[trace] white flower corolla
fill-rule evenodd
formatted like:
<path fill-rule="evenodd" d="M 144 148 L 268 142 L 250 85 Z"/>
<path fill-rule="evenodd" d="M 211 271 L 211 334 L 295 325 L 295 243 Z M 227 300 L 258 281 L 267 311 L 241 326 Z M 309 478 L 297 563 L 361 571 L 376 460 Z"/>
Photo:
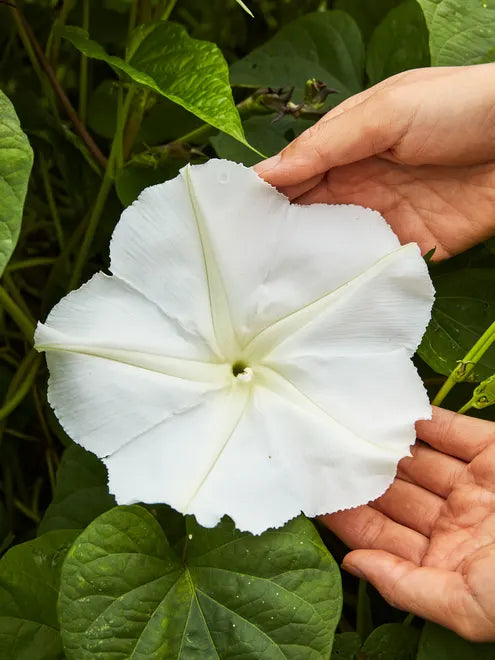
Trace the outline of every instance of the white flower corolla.
<path fill-rule="evenodd" d="M 414 421 L 431 417 L 427 395 L 411 359 L 428 322 L 434 294 L 427 268 L 416 244 L 402 246 L 384 219 L 375 211 L 351 205 L 294 205 L 249 169 L 227 161 L 213 160 L 204 165 L 184 168 L 176 179 L 147 189 L 124 213 L 114 232 L 110 248 L 112 277 L 101 273 L 60 301 L 36 332 L 36 349 L 45 351 L 50 372 L 48 397 L 63 427 L 74 440 L 103 459 L 109 474 L 109 487 L 119 503 L 165 502 L 209 528 L 227 513 L 239 528 L 256 533 L 280 525 L 301 512 L 311 516 L 363 504 L 383 493 L 394 477 L 398 460 L 408 454 L 415 439 Z"/>

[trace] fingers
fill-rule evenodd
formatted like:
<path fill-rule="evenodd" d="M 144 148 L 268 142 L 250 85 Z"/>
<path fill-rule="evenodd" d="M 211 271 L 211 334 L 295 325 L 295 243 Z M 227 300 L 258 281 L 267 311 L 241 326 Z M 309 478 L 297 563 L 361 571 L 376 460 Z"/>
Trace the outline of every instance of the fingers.
<path fill-rule="evenodd" d="M 338 107 L 304 132 L 279 154 L 255 166 L 257 173 L 274 186 L 283 187 L 295 185 L 322 174 L 331 168 L 351 163 L 383 152 L 392 147 L 402 135 L 407 125 L 407 119 L 400 114 L 396 117 L 396 105 L 388 98 L 386 89 L 381 89 L 364 100 L 343 110 Z"/>
<path fill-rule="evenodd" d="M 466 463 L 458 459 L 430 448 L 430 447 L 418 442 L 413 449 L 413 457 L 406 457 L 401 460 L 398 466 L 397 476 L 404 481 L 408 481 L 434 493 L 442 498 L 446 498 L 466 468 Z"/>
<path fill-rule="evenodd" d="M 368 506 L 362 506 L 355 509 L 351 509 L 320 517 L 321 521 L 347 545 L 352 548 L 364 548 L 386 550 L 411 561 L 419 565 L 428 547 L 428 538 L 414 530 L 395 522 L 383 513 Z"/>
<path fill-rule="evenodd" d="M 319 174 L 300 183 L 298 183 L 292 186 L 282 186 L 278 188 L 279 192 L 285 195 L 291 201 L 292 201 L 316 187 L 317 187 L 324 178 L 324 174 Z"/>
<path fill-rule="evenodd" d="M 464 635 L 472 627 L 471 620 L 477 613 L 476 606 L 466 587 L 461 574 L 441 569 L 428 567 L 418 567 L 412 562 L 380 550 L 358 550 L 350 553 L 345 557 L 342 567 L 349 572 L 372 583 L 391 605 L 455 630 Z"/>
<path fill-rule="evenodd" d="M 444 502 L 442 498 L 418 486 L 396 478 L 392 485 L 383 496 L 370 505 L 396 522 L 418 532 L 429 538 Z"/>
<path fill-rule="evenodd" d="M 431 421 L 421 421 L 416 424 L 416 432 L 418 437 L 435 449 L 465 461 L 469 462 L 495 440 L 495 423 L 488 421 L 465 416 L 433 406 L 433 416 Z"/>

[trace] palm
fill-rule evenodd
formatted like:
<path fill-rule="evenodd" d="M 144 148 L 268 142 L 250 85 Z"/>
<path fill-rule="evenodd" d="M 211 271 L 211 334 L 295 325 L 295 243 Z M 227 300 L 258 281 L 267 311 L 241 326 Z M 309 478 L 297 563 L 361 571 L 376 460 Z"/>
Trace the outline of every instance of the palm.
<path fill-rule="evenodd" d="M 492 444 L 464 468 L 446 499 L 441 505 L 436 520 L 432 522 L 429 545 L 422 564 L 456 571 L 465 576 L 472 575 L 476 580 L 476 565 L 487 557 L 487 551 L 492 553 L 491 558 L 493 565 L 492 571 L 484 575 L 484 582 L 489 574 L 495 578 L 495 444 Z"/>
<path fill-rule="evenodd" d="M 324 522 L 350 546 L 358 549 L 343 560 L 351 569 L 359 567 L 391 603 L 454 629 L 467 637 L 479 640 L 495 640 L 495 424 L 463 417 L 436 409 L 433 421 L 418 423 L 418 435 L 430 444 L 417 444 L 413 457 L 401 460 L 396 479 L 385 495 L 372 504 L 325 517 Z"/>
<path fill-rule="evenodd" d="M 356 163 L 332 169 L 310 190 L 293 201 L 300 203 L 354 203 L 374 208 L 380 211 L 391 225 L 403 243 L 417 241 L 424 253 L 436 246 L 435 259 L 451 256 L 475 244 L 490 234 L 486 219 L 491 217 L 495 195 L 492 168 L 485 165 L 465 167 L 421 166 L 402 165 L 376 156 Z M 286 190 L 293 199 L 295 189 Z"/>

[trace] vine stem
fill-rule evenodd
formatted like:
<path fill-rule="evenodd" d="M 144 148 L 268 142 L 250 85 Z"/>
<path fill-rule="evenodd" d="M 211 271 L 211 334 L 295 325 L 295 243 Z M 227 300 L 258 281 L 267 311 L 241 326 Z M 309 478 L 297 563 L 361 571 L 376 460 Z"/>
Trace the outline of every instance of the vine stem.
<path fill-rule="evenodd" d="M 432 401 L 433 405 L 439 406 L 443 401 L 455 384 L 464 380 L 471 372 L 479 361 L 490 347 L 495 341 L 495 322 L 493 322 L 451 373 Z M 462 407 L 461 410 L 465 412 Z"/>
<path fill-rule="evenodd" d="M 48 79 L 54 91 L 58 97 L 68 116 L 72 122 L 76 131 L 84 142 L 88 150 L 96 161 L 103 167 L 106 167 L 107 160 L 79 118 L 64 90 L 60 84 L 50 63 L 29 25 L 25 20 L 18 8 L 12 10 L 13 15 L 21 38 L 29 54 L 34 51 L 35 56 L 33 61 L 31 54 L 30 57 L 33 62 L 37 60 L 45 72 Z"/>
<path fill-rule="evenodd" d="M 84 126 L 86 123 L 87 112 L 88 88 L 88 59 L 86 55 L 81 54 L 80 65 L 79 96 L 79 104 L 78 108 L 80 121 Z M 87 32 L 89 31 L 90 11 L 90 5 L 89 0 L 83 0 L 82 13 L 83 11 L 82 24 L 83 29 Z"/>
<path fill-rule="evenodd" d="M 152 147 L 147 150 L 148 153 L 165 154 L 163 153 L 174 152 L 184 144 L 205 142 L 209 136 L 217 131 L 218 129 L 206 123 L 166 144 Z M 254 115 L 264 115 L 273 114 L 273 111 L 263 105 L 256 99 L 255 95 L 252 95 L 235 105 L 241 118 L 245 118 Z"/>
<path fill-rule="evenodd" d="M 21 270 L 34 267 L 45 266 L 49 266 L 54 264 L 57 258 L 51 257 L 34 257 L 23 260 L 16 261 L 12 261 L 7 265 L 6 270 L 9 273 L 14 271 Z"/>
<path fill-rule="evenodd" d="M 169 0 L 167 4 L 163 10 L 161 10 L 161 15 L 159 15 L 159 20 L 164 21 L 168 20 L 177 3 L 177 0 Z"/>
<path fill-rule="evenodd" d="M 60 251 L 63 251 L 64 247 L 64 239 L 63 232 L 58 211 L 54 197 L 49 175 L 48 168 L 44 156 L 40 153 L 40 169 L 46 196 L 53 222 L 54 222 L 55 230 Z"/>
<path fill-rule="evenodd" d="M 9 295 L 3 286 L 0 286 L 0 304 L 7 312 L 19 328 L 27 340 L 32 344 L 35 330 L 34 325 L 25 313 Z"/>
<path fill-rule="evenodd" d="M 370 632 L 369 628 L 370 626 L 370 617 L 369 604 L 367 590 L 367 581 L 364 579 L 359 579 L 356 619 L 356 631 L 360 636 L 363 641 L 366 639 Z"/>
<path fill-rule="evenodd" d="M 107 199 L 113 185 L 115 164 L 117 157 L 122 151 L 122 144 L 124 129 L 131 104 L 134 91 L 132 87 L 127 94 L 123 107 L 119 104 L 117 116 L 117 122 L 116 131 L 112 143 L 110 154 L 103 178 L 91 213 L 81 247 L 76 258 L 74 266 L 69 283 L 69 290 L 76 288 L 80 282 L 83 269 L 88 257 L 89 251 Z"/>
<path fill-rule="evenodd" d="M 19 387 L 15 392 L 4 404 L 0 409 L 0 421 L 4 419 L 13 412 L 24 399 L 29 392 L 33 384 L 41 362 L 40 357 L 35 355 L 34 359 L 30 353 L 28 357 L 32 363 L 26 374 L 24 374 Z M 19 371 L 23 368 L 24 364 L 21 364 Z"/>

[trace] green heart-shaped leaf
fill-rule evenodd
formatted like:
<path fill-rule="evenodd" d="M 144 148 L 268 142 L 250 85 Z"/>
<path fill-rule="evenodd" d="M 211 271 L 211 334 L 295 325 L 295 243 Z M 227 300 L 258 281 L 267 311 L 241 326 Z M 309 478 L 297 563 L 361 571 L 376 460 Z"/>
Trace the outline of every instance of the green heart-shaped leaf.
<path fill-rule="evenodd" d="M 190 38 L 184 27 L 167 21 L 144 27 L 139 34 L 139 44 L 134 48 L 129 61 L 110 55 L 96 42 L 90 39 L 85 31 L 75 26 L 67 26 L 61 30 L 62 36 L 68 40 L 87 57 L 103 61 L 135 82 L 150 89 L 180 105 L 206 122 L 246 144 L 240 118 L 234 103 L 230 87 L 228 66 L 221 52 L 215 44 Z"/>
<path fill-rule="evenodd" d="M 157 520 L 141 506 L 121 506 L 104 513 L 79 536 L 69 553 L 63 567 L 59 607 L 59 614 L 65 651 L 69 659 L 123 659 L 228 658 L 254 657 L 261 660 L 292 658 L 296 660 L 328 658 L 341 608 L 340 571 L 310 522 L 301 516 L 278 530 L 270 530 L 259 536 L 238 532 L 230 521 L 224 520 L 215 529 L 203 529 L 188 517 L 186 538 L 178 547 L 171 547 Z"/>

